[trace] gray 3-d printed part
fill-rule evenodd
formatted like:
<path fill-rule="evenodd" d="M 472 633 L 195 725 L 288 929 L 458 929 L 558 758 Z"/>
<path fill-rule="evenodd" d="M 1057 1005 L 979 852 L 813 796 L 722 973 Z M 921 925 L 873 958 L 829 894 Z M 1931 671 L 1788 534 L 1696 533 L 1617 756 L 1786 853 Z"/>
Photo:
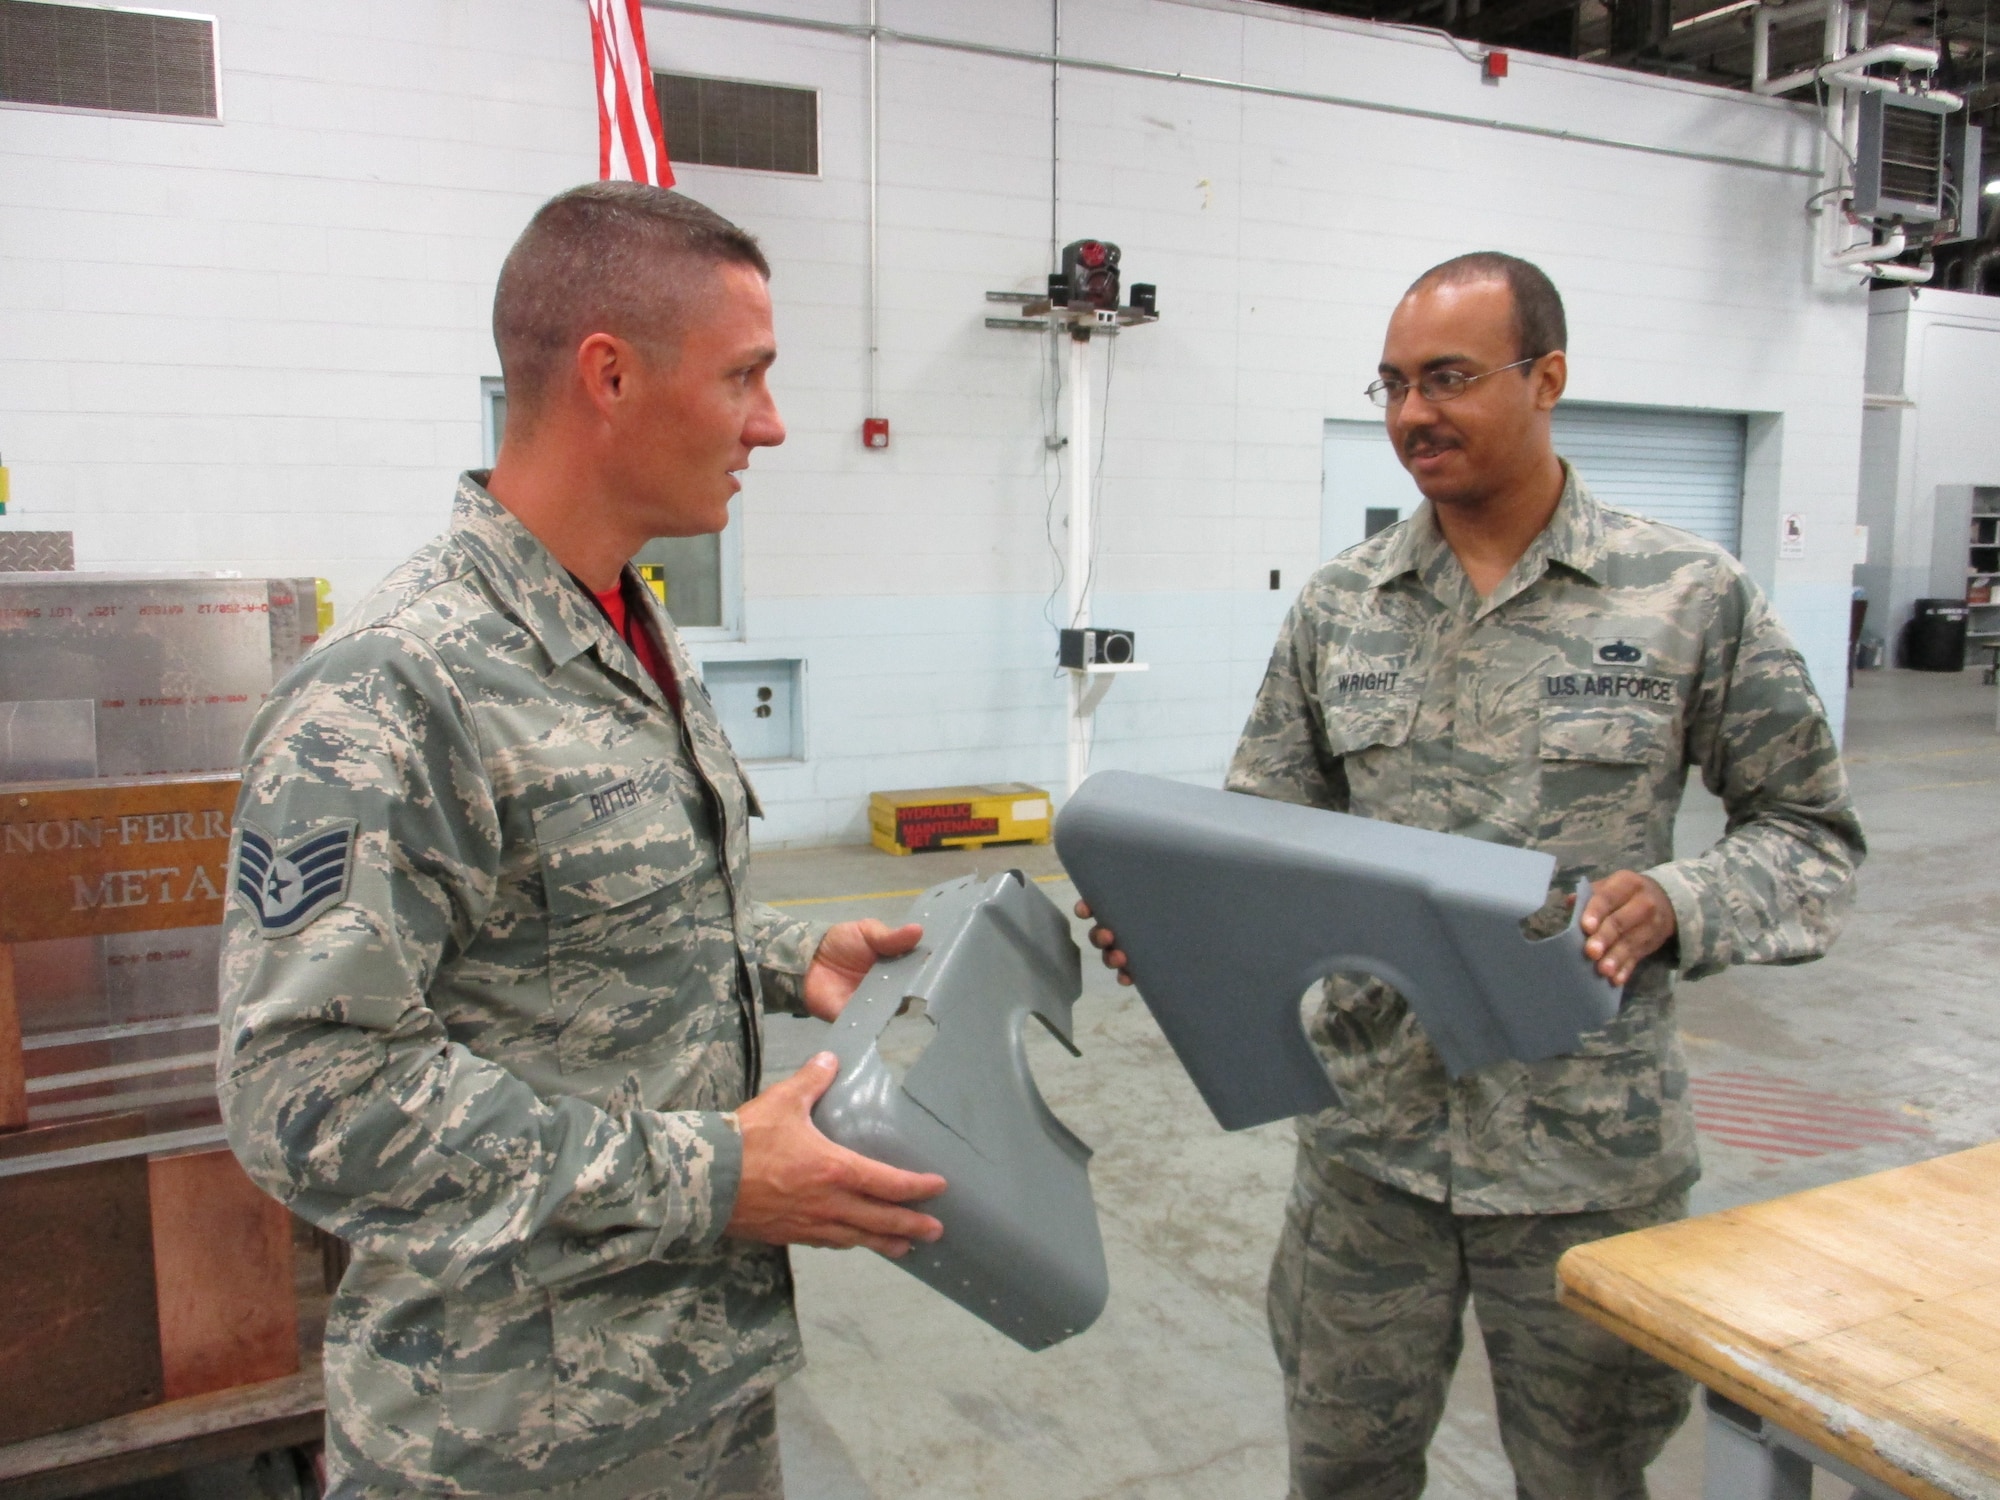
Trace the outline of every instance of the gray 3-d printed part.
<path fill-rule="evenodd" d="M 818 1128 L 837 1143 L 893 1166 L 943 1175 L 948 1190 L 920 1207 L 940 1220 L 945 1232 L 936 1244 L 918 1244 L 897 1264 L 1030 1350 L 1044 1349 L 1090 1326 L 1105 1305 L 1109 1281 L 1086 1167 L 1091 1153 L 1048 1109 L 1034 1083 L 1024 1051 L 1024 1028 L 1032 1014 L 1071 1049 L 1072 1007 L 1081 990 L 1080 955 L 1063 914 L 1016 870 L 988 878 L 968 877 L 936 887 L 917 899 L 905 920 L 923 924 L 925 937 L 911 954 L 875 965 L 833 1028 L 828 1047 L 840 1058 L 839 1076 L 813 1111 Z M 909 998 L 921 1000 L 936 1033 L 900 1084 L 877 1050 L 880 1034 Z"/>
<path fill-rule="evenodd" d="M 1453 1077 L 1505 1058 L 1533 1061 L 1573 1051 L 1582 1035 L 1606 1025 L 1618 1012 L 1619 991 L 1593 971 L 1574 916 L 1566 932 L 1538 941 L 1525 938 L 1518 924 L 1545 905 L 1556 862 L 1549 854 L 1128 773 L 1104 772 L 1086 779 L 1058 818 L 1054 836 L 1062 862 L 1098 920 L 1115 932 L 1135 984 L 1221 1125 L 1238 1129 L 1330 1107 L 1337 1097 L 1303 1029 L 1301 1002 L 1312 981 L 1335 972 L 1372 973 L 1403 994 Z M 1576 894 L 1578 915 L 1590 899 L 1587 881 Z"/>

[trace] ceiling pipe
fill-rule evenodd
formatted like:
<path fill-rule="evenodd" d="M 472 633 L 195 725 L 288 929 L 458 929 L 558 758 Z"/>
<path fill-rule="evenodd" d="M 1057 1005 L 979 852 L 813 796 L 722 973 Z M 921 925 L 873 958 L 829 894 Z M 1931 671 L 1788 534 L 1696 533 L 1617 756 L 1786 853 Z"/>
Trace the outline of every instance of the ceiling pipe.
<path fill-rule="evenodd" d="M 1819 177 L 1819 168 L 1595 134 L 1549 125 L 1425 108 L 1409 104 L 1119 63 L 1098 57 L 1072 56 L 905 31 L 888 27 L 746 10 L 697 0 L 640 0 L 646 9 L 864 39 L 872 32 L 885 41 L 1067 69 L 1230 91 L 1254 96 L 1294 100 L 1404 118 L 1475 127 L 1500 132 L 1804 178 Z M 1472 0 L 1465 0 L 1465 15 L 1475 14 Z M 1439 46 L 1457 41 L 1442 34 Z"/>
<path fill-rule="evenodd" d="M 1921 72 L 1935 71 L 1939 60 L 1937 50 L 1898 43 L 1886 44 L 1842 56 L 1837 54 L 1815 66 L 1774 79 L 1768 77 L 1768 38 L 1763 49 L 1764 69 L 1753 78 L 1754 92 L 1775 96 L 1820 81 L 1841 87 L 1898 91 L 1898 85 L 1892 80 L 1860 76 L 1862 68 L 1886 63 Z M 1840 25 L 1840 43 L 1847 41 L 1847 25 Z M 1753 63 L 1757 60 L 1753 46 Z"/>
<path fill-rule="evenodd" d="M 1857 268 L 1894 260 L 1908 249 L 1903 228 L 1897 227 L 1888 240 L 1879 244 L 1872 242 L 1855 245 L 1828 255 L 1827 265 L 1840 268 Z"/>

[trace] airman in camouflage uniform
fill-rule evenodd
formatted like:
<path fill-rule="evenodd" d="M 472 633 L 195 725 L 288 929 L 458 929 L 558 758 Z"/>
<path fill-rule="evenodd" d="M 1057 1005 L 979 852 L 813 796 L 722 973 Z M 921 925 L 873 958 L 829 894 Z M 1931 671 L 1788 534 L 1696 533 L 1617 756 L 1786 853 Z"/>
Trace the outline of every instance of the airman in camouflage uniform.
<path fill-rule="evenodd" d="M 1273 1275 L 1270 1314 L 1294 1412 L 1295 1456 L 1303 1496 L 1419 1495 L 1425 1445 L 1441 1416 L 1467 1293 L 1477 1296 L 1510 1460 L 1533 1498 L 1643 1495 L 1639 1473 L 1687 1411 L 1683 1379 L 1554 1305 L 1551 1267 L 1568 1246 L 1681 1216 L 1698 1166 L 1684 1059 L 1674 1020 L 1674 969 L 1695 978 L 1737 962 L 1798 962 L 1823 952 L 1846 899 L 1861 846 L 1833 736 L 1796 650 L 1738 563 L 1713 543 L 1597 504 L 1572 470 L 1554 519 L 1498 591 L 1479 599 L 1426 507 L 1320 570 L 1292 610 L 1227 777 L 1231 789 L 1555 853 L 1560 893 L 1620 870 L 1644 870 L 1668 892 L 1678 919 L 1678 945 L 1637 965 L 1617 1018 L 1570 1057 L 1493 1064 L 1452 1081 L 1401 997 L 1377 980 L 1334 978 L 1310 1027 L 1341 1098 L 1338 1107 L 1300 1122 L 1299 1170 Z M 1727 806 L 1732 833 L 1707 854 L 1675 861 L 1672 829 L 1690 765 Z M 1539 922 L 1543 935 L 1567 923 L 1569 912 L 1554 901 Z M 1594 1488 L 1593 1471 L 1619 1475 L 1619 1488 Z"/>
<path fill-rule="evenodd" d="M 877 1244 L 921 1230 L 861 1203 L 841 1223 L 885 1227 L 890 1239 L 769 1214 L 774 1200 L 791 1213 L 836 1160 L 855 1167 L 857 1192 L 894 1199 L 893 1173 L 818 1138 L 804 1112 L 833 1075 L 824 1058 L 760 1095 L 762 1005 L 835 1014 L 852 982 L 825 989 L 829 932 L 749 899 L 747 826 L 758 804 L 667 614 L 591 518 L 593 451 L 652 479 L 642 494 L 726 515 L 731 471 L 784 432 L 763 388 L 769 310 L 756 269 L 733 267 L 716 305 L 748 329 L 751 375 L 740 375 L 727 321 L 685 333 L 676 378 L 709 404 L 685 413 L 678 468 L 655 468 L 658 411 L 617 405 L 658 396 L 662 368 L 629 342 L 591 334 L 620 384 L 537 423 L 534 440 L 556 452 L 552 535 L 603 566 L 641 617 L 626 635 L 484 472 L 460 480 L 450 532 L 401 565 L 345 626 L 286 676 L 250 731 L 224 940 L 221 1097 L 232 1146 L 255 1181 L 353 1248 L 325 1334 L 329 1456 L 342 1497 L 548 1493 L 589 1500 L 649 1495 L 767 1500 L 780 1494 L 771 1390 L 802 1358 L 784 1242 Z M 629 183 L 564 194 L 576 234 L 621 234 L 622 274 L 640 274 L 690 219 L 741 234 L 687 200 Z M 770 1168 L 779 1104 L 814 1169 L 790 1180 Z M 561 434 L 579 425 L 590 436 L 572 470 Z M 719 374 L 703 386 L 699 361 L 720 347 Z M 865 933 L 858 971 L 886 947 Z"/>
<path fill-rule="evenodd" d="M 1603 507 L 1548 445 L 1546 415 L 1562 385 L 1562 305 L 1537 269 L 1485 255 L 1426 273 L 1398 313 L 1433 292 L 1383 358 L 1391 437 L 1418 479 L 1466 514 L 1526 497 L 1527 524 L 1512 546 L 1465 546 L 1486 577 L 1481 588 L 1445 533 L 1437 499 L 1319 570 L 1291 609 L 1227 776 L 1232 790 L 1553 853 L 1558 878 L 1535 935 L 1561 930 L 1580 879 L 1598 887 L 1584 921 L 1601 971 L 1625 987 L 1620 1014 L 1567 1057 L 1489 1065 L 1452 1081 L 1401 995 L 1371 977 L 1334 977 L 1309 1027 L 1340 1098 L 1337 1107 L 1300 1121 L 1297 1172 L 1269 1289 L 1269 1315 L 1287 1390 L 1293 1497 L 1304 1500 L 1416 1500 L 1459 1351 L 1467 1299 L 1474 1300 L 1493 1374 L 1502 1438 L 1523 1500 L 1641 1500 L 1644 1469 L 1688 1411 L 1687 1380 L 1556 1305 L 1553 1267 L 1569 1246 L 1682 1216 L 1698 1167 L 1684 1058 L 1674 1020 L 1674 975 L 1704 976 L 1737 962 L 1798 963 L 1823 953 L 1846 906 L 1863 846 L 1831 729 L 1798 652 L 1741 566 L 1724 549 L 1677 529 Z M 1672 828 L 1691 766 L 1728 809 L 1728 833 L 1711 851 L 1676 860 Z M 1554 308 L 1540 344 L 1524 329 L 1523 292 Z M 1092 935 L 1115 967 L 1123 958 L 1103 928 Z M 1508 494 L 1508 465 L 1528 480 Z"/>

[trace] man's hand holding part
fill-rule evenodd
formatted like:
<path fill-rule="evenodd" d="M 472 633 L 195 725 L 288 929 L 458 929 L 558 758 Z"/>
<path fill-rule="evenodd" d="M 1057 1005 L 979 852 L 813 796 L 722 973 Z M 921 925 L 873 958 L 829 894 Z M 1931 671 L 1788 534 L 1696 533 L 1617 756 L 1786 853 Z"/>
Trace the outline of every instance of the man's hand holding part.
<path fill-rule="evenodd" d="M 1615 872 L 1593 887 L 1591 898 L 1582 916 L 1581 926 L 1586 936 L 1584 955 L 1595 963 L 1598 973 L 1620 987 L 1626 985 L 1639 962 L 1659 949 L 1677 932 L 1677 915 L 1664 889 L 1650 877 L 1627 870 Z"/>
<path fill-rule="evenodd" d="M 938 1175 L 901 1171 L 833 1144 L 811 1122 L 811 1109 L 838 1075 L 838 1061 L 832 1053 L 819 1053 L 792 1076 L 768 1088 L 736 1111 L 742 1142 L 742 1170 L 735 1204 L 725 1234 L 768 1243 L 843 1248 L 865 1246 L 893 1259 L 908 1253 L 913 1241 L 935 1242 L 943 1232 L 937 1219 L 900 1205 L 937 1196 L 947 1185 Z"/>
<path fill-rule="evenodd" d="M 922 938 L 922 927 L 912 923 L 893 930 L 876 918 L 838 924 L 827 931 L 804 978 L 803 991 L 806 1008 L 815 1017 L 828 1023 L 838 1019 L 846 1004 L 878 958 L 896 958 L 912 950 Z"/>
<path fill-rule="evenodd" d="M 1089 934 L 1089 941 L 1100 951 L 1104 965 L 1116 971 L 1120 985 L 1130 986 L 1135 982 L 1126 970 L 1127 956 L 1116 947 L 1116 938 L 1112 930 L 1099 924 L 1092 927 Z M 1075 906 L 1075 913 L 1079 918 L 1088 919 L 1093 915 L 1086 901 L 1079 900 Z"/>

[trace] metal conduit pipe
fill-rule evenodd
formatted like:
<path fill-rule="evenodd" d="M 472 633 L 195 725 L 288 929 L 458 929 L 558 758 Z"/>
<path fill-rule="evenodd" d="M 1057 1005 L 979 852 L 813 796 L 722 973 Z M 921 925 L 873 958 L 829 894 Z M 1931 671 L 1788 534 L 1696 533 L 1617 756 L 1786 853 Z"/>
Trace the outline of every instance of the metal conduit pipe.
<path fill-rule="evenodd" d="M 867 390 L 867 408 L 863 416 L 871 419 L 881 416 L 878 397 L 879 331 L 880 318 L 879 307 L 879 66 L 877 32 L 878 0 L 869 0 L 868 75 L 868 195 Z"/>
<path fill-rule="evenodd" d="M 1753 82 L 1754 91 L 1767 95 L 1782 94 L 1815 82 L 1825 82 L 1842 89 L 1862 89 L 1889 93 L 1904 92 L 1903 86 L 1894 79 L 1867 76 L 1860 70 L 1876 64 L 1891 63 L 1926 72 L 1935 70 L 1939 55 L 1932 49 L 1900 44 L 1888 44 L 1837 58 L 1777 79 L 1760 79 Z M 1958 96 L 1941 91 L 1934 91 L 1926 95 L 1955 109 L 1963 103 Z"/>
<path fill-rule="evenodd" d="M 1856 268 L 1892 261 L 1906 251 L 1907 243 L 1903 230 L 1899 226 L 1887 241 L 1880 244 L 1868 243 L 1852 246 L 1827 256 L 1827 264 L 1834 267 Z"/>
<path fill-rule="evenodd" d="M 835 22 L 746 10 L 689 0 L 641 0 L 647 9 L 863 39 L 873 38 L 986 57 L 1225 90 L 1456 125 L 1796 177 L 1817 178 L 1820 168 L 1656 144 L 1493 118 L 1228 79 L 907 32 L 868 23 Z"/>
<path fill-rule="evenodd" d="M 1838 71 L 1855 70 L 1880 63 L 1896 63 L 1925 72 L 1936 70 L 1939 60 L 1937 49 L 1901 43 L 1889 43 L 1849 53 L 1838 61 Z M 1827 71 L 1833 72 L 1835 65 L 1827 64 Z"/>

